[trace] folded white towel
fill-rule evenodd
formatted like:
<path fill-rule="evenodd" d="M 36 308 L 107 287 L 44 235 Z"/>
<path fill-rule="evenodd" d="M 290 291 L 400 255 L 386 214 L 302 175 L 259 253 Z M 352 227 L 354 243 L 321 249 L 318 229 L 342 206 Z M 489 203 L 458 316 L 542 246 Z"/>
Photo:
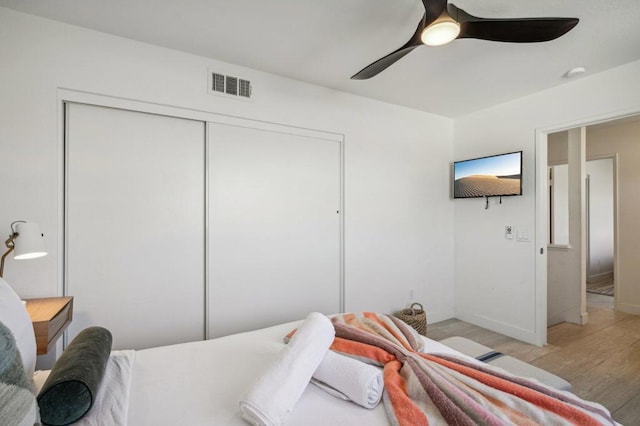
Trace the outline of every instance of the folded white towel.
<path fill-rule="evenodd" d="M 332 395 L 342 399 L 349 400 L 362 406 L 371 409 L 376 407 L 380 401 L 383 393 L 383 378 L 382 369 L 358 360 L 329 350 L 313 375 L 312 382 Z"/>
<path fill-rule="evenodd" d="M 261 426 L 271 426 L 282 425 L 291 413 L 294 407 L 326 353 L 334 338 L 335 332 L 333 325 L 327 317 L 319 313 L 311 313 L 306 319 L 286 346 L 277 360 L 265 373 L 250 390 L 245 399 L 240 401 L 240 408 L 244 419 L 254 425 Z"/>

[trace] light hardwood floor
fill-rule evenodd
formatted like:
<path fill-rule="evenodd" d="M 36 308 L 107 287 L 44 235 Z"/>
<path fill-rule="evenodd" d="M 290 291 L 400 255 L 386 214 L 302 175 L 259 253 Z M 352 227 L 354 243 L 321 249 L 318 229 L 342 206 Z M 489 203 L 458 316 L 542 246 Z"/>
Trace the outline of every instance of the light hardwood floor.
<path fill-rule="evenodd" d="M 613 311 L 611 297 L 588 294 L 589 323 L 584 326 L 567 323 L 558 324 L 548 329 L 548 344 L 543 347 L 537 347 L 456 319 L 430 324 L 428 328 L 428 337 L 438 340 L 453 336 L 462 336 L 544 369 L 564 378 L 572 384 L 574 393 L 583 398 L 601 403 L 610 410 L 615 420 L 626 426 L 640 425 L 640 317 Z"/>

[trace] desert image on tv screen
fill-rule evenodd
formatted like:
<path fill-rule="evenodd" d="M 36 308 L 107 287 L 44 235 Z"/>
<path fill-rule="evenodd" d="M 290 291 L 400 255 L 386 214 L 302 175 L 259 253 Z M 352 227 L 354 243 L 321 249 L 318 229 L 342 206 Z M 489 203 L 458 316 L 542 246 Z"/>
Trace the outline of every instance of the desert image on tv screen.
<path fill-rule="evenodd" d="M 521 194 L 521 152 L 507 154 L 458 162 L 454 165 L 454 198 L 462 198 Z"/>

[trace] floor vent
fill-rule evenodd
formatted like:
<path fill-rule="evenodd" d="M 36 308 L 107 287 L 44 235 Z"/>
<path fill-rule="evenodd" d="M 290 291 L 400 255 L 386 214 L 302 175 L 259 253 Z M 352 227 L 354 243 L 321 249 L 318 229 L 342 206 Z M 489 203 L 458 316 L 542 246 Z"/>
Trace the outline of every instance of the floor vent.
<path fill-rule="evenodd" d="M 252 87 L 251 82 L 237 77 L 220 74 L 215 72 L 211 72 L 209 80 L 209 93 L 217 95 L 221 95 L 226 97 L 247 100 L 251 98 Z"/>

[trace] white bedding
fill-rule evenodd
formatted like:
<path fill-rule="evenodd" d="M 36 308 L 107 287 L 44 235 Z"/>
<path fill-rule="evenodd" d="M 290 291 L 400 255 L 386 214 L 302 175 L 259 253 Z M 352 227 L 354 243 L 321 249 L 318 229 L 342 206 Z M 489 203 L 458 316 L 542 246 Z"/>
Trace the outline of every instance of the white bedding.
<path fill-rule="evenodd" d="M 78 421 L 73 423 L 74 426 L 123 426 L 129 424 L 127 420 L 130 397 L 131 382 L 133 375 L 132 369 L 136 351 L 130 350 L 122 350 L 120 351 L 112 351 L 108 360 L 100 387 L 93 404 L 88 413 Z M 39 394 L 52 370 L 40 370 L 35 372 L 33 377 L 35 389 Z"/>
<path fill-rule="evenodd" d="M 113 351 L 110 356 L 105 369 L 105 374 L 100 389 L 97 394 L 94 404 L 88 414 L 79 421 L 73 425 L 84 426 L 123 425 L 127 424 L 128 409 L 130 398 L 131 381 L 133 377 L 132 370 L 135 357 L 135 351 L 131 350 Z"/>
<path fill-rule="evenodd" d="M 283 337 L 301 322 L 297 321 L 259 330 L 216 339 L 137 351 L 134 363 L 129 405 L 128 424 L 137 426 L 150 425 L 168 425 L 197 426 L 201 425 L 246 426 L 240 415 L 239 402 L 254 382 L 277 357 L 284 346 Z M 313 385 L 309 384 L 286 425 L 322 426 L 331 425 L 351 425 L 386 426 L 390 424 L 382 404 L 371 410 L 331 396 Z M 425 338 L 425 352 L 458 354 L 457 352 L 437 342 Z"/>

